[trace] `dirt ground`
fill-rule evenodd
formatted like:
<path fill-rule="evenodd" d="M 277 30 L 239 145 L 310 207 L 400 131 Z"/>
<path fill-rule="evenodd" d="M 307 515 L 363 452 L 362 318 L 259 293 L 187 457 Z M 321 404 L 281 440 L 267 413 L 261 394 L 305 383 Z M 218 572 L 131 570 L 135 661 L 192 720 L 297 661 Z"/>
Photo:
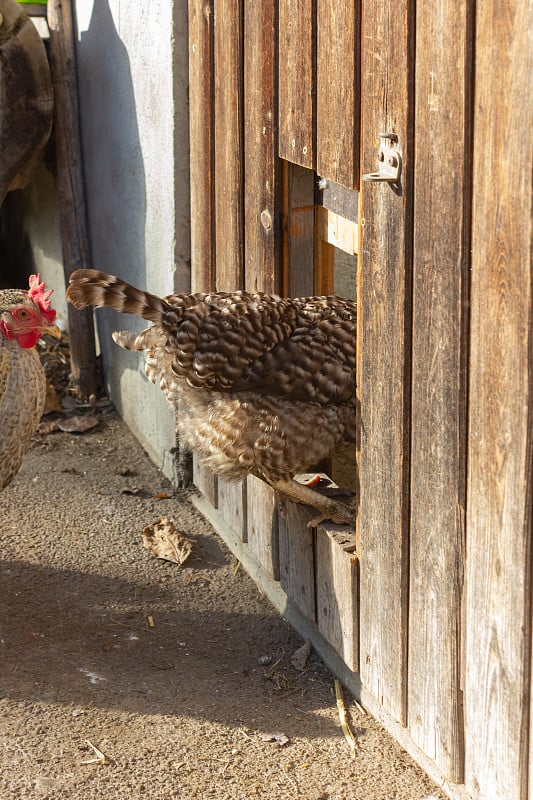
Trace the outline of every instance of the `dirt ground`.
<path fill-rule="evenodd" d="M 289 660 L 303 642 L 276 613 L 187 498 L 187 493 L 176 495 L 111 409 L 100 412 L 98 427 L 82 435 L 57 432 L 37 436 L 18 476 L 0 495 L 0 577 L 2 612 L 0 619 L 0 800 L 39 798 L 82 800 L 198 798 L 292 800 L 417 800 L 440 796 L 433 785 L 386 733 L 344 693 L 359 747 L 353 759 L 339 724 L 331 675 L 313 653 L 304 672 L 297 671 Z M 141 530 L 162 516 L 169 516 L 194 539 L 194 552 L 182 567 L 157 559 L 142 545 Z"/>

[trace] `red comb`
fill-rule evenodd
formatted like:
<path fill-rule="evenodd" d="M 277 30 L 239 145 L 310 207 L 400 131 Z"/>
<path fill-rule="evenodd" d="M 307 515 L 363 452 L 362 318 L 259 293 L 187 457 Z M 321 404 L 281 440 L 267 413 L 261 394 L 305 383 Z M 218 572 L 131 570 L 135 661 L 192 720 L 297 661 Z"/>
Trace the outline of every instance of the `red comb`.
<path fill-rule="evenodd" d="M 49 323 L 53 322 L 56 316 L 56 311 L 50 307 L 51 305 L 50 297 L 54 290 L 45 291 L 45 283 L 40 281 L 40 274 L 35 275 L 30 275 L 29 280 L 29 284 L 30 288 L 28 292 L 28 296 L 37 303 L 42 314 Z"/>

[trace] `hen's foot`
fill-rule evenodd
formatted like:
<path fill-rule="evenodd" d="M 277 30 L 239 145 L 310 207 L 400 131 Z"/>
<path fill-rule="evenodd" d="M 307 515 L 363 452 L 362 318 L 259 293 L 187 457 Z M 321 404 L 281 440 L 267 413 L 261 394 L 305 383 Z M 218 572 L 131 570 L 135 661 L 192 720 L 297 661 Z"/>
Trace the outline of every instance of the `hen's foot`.
<path fill-rule="evenodd" d="M 310 505 L 320 513 L 308 522 L 308 527 L 314 527 L 326 520 L 330 520 L 336 524 L 347 524 L 354 527 L 355 523 L 355 508 L 343 504 L 331 497 L 325 497 L 309 486 L 300 483 L 294 480 L 271 481 L 272 486 L 294 502 Z"/>

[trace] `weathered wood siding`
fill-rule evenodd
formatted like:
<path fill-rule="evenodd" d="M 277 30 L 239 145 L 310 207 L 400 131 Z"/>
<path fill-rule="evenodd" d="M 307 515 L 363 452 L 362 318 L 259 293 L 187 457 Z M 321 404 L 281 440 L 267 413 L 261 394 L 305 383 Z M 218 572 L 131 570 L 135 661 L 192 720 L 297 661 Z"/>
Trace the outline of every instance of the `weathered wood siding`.
<path fill-rule="evenodd" d="M 525 0 L 488 3 L 476 23 L 475 60 L 471 326 L 469 402 L 465 661 L 466 785 L 475 798 L 522 800 L 533 793 L 533 773 L 528 774 L 528 728 L 532 725 L 527 701 L 531 692 L 531 541 L 533 409 L 532 250 L 531 194 L 533 110 L 532 5 Z"/>
<path fill-rule="evenodd" d="M 466 368 L 469 306 L 471 136 L 472 17 L 467 2 L 436 4 L 428 0 L 416 3 L 415 132 L 416 161 L 414 167 L 412 357 L 409 592 L 408 681 L 408 724 L 416 744 L 438 764 L 444 774 L 460 784 L 463 778 L 464 743 L 463 739 L 461 649 L 466 493 Z M 434 680 L 434 665 L 439 664 L 439 680 Z"/>
<path fill-rule="evenodd" d="M 410 0 L 405 3 L 269 0 L 190 0 L 193 271 L 195 288 L 249 288 L 300 295 L 332 291 L 333 245 L 357 254 L 359 443 L 358 457 L 359 500 L 356 531 L 328 526 L 307 530 L 308 512 L 276 497 L 271 488 L 253 477 L 235 487 L 196 469 L 204 509 L 268 593 L 361 698 L 454 799 L 523 800 L 533 796 L 532 587 L 533 425 L 532 240 L 533 60 L 533 13 L 530 1 Z M 390 133 L 403 161 L 399 184 L 361 181 L 362 174 L 378 171 L 379 134 Z"/>

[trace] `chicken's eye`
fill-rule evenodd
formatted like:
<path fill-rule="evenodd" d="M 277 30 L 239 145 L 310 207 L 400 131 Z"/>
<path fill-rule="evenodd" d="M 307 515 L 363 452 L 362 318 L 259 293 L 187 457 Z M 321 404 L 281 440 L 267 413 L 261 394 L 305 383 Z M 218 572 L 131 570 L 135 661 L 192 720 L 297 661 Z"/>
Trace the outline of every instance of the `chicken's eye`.
<path fill-rule="evenodd" d="M 18 309 L 14 312 L 16 317 L 22 319 L 26 319 L 30 317 L 29 311 L 28 311 L 24 309 Z"/>

